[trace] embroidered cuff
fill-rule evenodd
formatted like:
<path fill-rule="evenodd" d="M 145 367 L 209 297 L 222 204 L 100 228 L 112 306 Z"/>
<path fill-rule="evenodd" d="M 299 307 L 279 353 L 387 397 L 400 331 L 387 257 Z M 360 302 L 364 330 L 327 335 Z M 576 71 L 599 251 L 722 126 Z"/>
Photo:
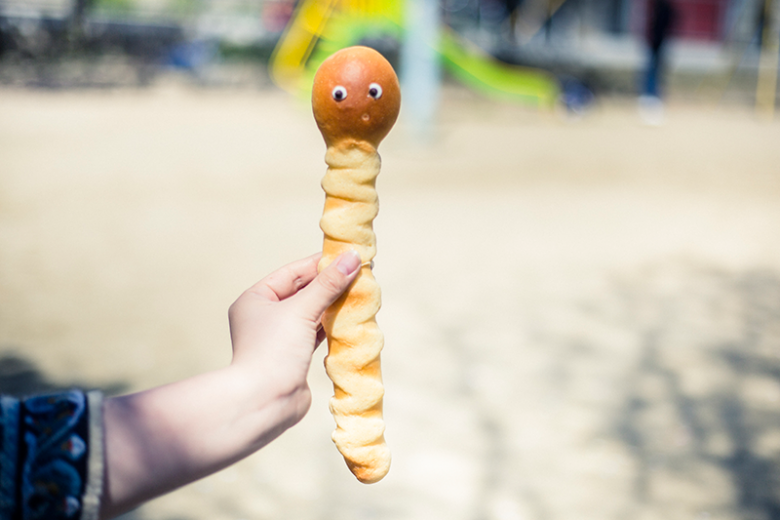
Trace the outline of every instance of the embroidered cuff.
<path fill-rule="evenodd" d="M 18 520 L 97 520 L 103 475 L 102 398 L 99 392 L 84 393 L 74 390 L 55 394 L 32 397 L 21 401 L 8 397 L 0 398 L 0 502 L 0 518 Z"/>

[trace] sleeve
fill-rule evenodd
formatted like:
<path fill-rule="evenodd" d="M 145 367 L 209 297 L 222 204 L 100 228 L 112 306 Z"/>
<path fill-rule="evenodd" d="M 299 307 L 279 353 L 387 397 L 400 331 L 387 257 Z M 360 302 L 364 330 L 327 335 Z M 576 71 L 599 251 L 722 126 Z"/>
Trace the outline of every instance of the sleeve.
<path fill-rule="evenodd" d="M 102 490 L 104 457 L 103 450 L 102 395 L 98 392 L 84 392 L 73 390 L 55 394 L 36 396 L 21 400 L 10 397 L 0 397 L 0 518 L 14 520 L 98 520 L 100 497 Z"/>

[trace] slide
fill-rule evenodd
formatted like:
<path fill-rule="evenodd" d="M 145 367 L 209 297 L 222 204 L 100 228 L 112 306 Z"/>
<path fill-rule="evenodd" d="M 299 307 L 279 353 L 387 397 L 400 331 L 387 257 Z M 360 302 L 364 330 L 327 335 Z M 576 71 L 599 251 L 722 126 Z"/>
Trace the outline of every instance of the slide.
<path fill-rule="evenodd" d="M 325 58 L 339 49 L 353 45 L 370 36 L 380 34 L 401 38 L 403 34 L 403 10 L 399 1 L 365 0 L 361 2 L 342 0 L 304 0 L 299 6 L 272 55 L 270 66 L 271 76 L 278 86 L 302 97 L 310 95 L 313 73 Z M 543 70 L 519 67 L 502 63 L 462 38 L 450 29 L 444 28 L 441 33 L 438 51 L 445 69 L 455 78 L 476 91 L 490 97 L 541 107 L 552 107 L 559 96 L 558 82 L 553 75 Z"/>
<path fill-rule="evenodd" d="M 472 89 L 490 97 L 543 107 L 552 107 L 560 94 L 557 80 L 553 75 L 543 70 L 519 67 L 503 63 L 495 59 L 480 49 L 466 41 L 451 30 L 445 28 L 441 35 L 439 52 L 446 70 L 454 77 Z"/>

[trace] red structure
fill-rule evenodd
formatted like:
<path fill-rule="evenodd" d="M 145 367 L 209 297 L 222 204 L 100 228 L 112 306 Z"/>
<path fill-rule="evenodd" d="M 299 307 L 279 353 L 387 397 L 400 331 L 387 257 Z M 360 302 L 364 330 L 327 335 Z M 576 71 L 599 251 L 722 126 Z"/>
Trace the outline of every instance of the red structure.
<path fill-rule="evenodd" d="M 673 31 L 674 37 L 681 39 L 713 41 L 717 41 L 722 39 L 724 35 L 724 22 L 729 0 L 671 0 L 676 13 Z M 632 27 L 634 31 L 643 34 L 647 25 L 647 14 L 651 0 L 639 0 L 634 3 L 632 11 Z"/>

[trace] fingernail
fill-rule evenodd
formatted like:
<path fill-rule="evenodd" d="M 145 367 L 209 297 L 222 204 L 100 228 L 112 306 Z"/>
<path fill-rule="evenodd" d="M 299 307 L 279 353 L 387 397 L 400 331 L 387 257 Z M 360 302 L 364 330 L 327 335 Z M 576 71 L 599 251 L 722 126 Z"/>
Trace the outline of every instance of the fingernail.
<path fill-rule="evenodd" d="M 359 254 L 355 250 L 350 250 L 340 256 L 337 260 L 337 268 L 343 275 L 350 275 L 360 267 L 361 261 Z"/>

